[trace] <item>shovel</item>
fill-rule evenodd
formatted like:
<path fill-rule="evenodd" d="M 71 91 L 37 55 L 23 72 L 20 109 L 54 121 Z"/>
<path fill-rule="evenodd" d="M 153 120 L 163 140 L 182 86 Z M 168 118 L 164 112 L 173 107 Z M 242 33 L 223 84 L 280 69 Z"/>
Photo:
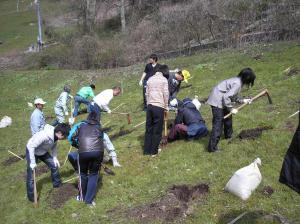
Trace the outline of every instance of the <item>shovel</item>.
<path fill-rule="evenodd" d="M 34 207 L 37 208 L 38 206 L 38 198 L 37 193 L 36 178 L 35 169 L 33 169 L 33 173 L 34 187 Z"/>

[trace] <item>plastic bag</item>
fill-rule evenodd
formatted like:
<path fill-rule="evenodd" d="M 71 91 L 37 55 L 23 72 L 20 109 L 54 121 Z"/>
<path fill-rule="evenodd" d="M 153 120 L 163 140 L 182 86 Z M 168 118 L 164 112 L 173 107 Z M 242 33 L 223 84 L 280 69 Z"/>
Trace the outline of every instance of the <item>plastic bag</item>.
<path fill-rule="evenodd" d="M 237 170 L 228 182 L 225 187 L 225 190 L 239 197 L 243 200 L 247 200 L 251 195 L 251 194 L 257 187 L 260 183 L 262 179 L 262 178 L 258 165 L 261 165 L 261 161 L 258 157 L 254 162 L 249 165 L 238 170 Z"/>
<path fill-rule="evenodd" d="M 11 117 L 5 116 L 1 119 L 0 124 L 0 128 L 4 128 L 11 125 L 12 123 L 12 119 L 10 118 Z"/>

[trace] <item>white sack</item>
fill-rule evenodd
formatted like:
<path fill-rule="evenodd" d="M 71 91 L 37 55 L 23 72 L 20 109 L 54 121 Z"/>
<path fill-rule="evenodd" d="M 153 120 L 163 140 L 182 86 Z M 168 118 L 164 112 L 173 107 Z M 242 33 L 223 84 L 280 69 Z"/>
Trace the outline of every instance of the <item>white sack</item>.
<path fill-rule="evenodd" d="M 238 170 L 237 170 L 228 182 L 225 187 L 225 190 L 239 197 L 243 200 L 247 200 L 260 183 L 262 179 L 262 178 L 258 165 L 261 165 L 261 161 L 258 157 L 254 162 L 249 165 Z"/>
<path fill-rule="evenodd" d="M 12 123 L 12 119 L 10 118 L 11 117 L 5 116 L 1 119 L 0 124 L 0 128 L 4 128 L 11 125 Z"/>

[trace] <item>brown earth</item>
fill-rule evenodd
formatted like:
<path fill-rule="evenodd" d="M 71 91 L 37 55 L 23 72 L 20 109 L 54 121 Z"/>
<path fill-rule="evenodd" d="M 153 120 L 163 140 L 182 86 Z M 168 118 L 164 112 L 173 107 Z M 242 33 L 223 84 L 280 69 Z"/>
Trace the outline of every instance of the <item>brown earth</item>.
<path fill-rule="evenodd" d="M 270 129 L 273 129 L 273 127 L 269 126 L 266 126 L 262 127 L 258 127 L 253 129 L 249 129 L 243 130 L 239 133 L 238 137 L 242 140 L 247 139 L 252 139 L 252 140 L 257 138 L 261 136 L 262 132 Z"/>
<path fill-rule="evenodd" d="M 78 193 L 77 186 L 73 184 L 67 183 L 65 184 L 58 188 L 53 188 L 49 196 L 49 199 L 50 207 L 54 209 L 57 209 L 61 207 L 65 204 L 65 202 L 73 198 L 75 201 L 75 198 Z"/>
<path fill-rule="evenodd" d="M 2 163 L 3 166 L 9 166 L 17 162 L 21 161 L 22 160 L 14 156 L 12 156 L 10 157 L 4 161 Z M 24 153 L 23 155 L 19 155 L 20 157 L 24 159 L 25 157 Z"/>
<path fill-rule="evenodd" d="M 164 223 L 175 222 L 182 222 L 184 218 L 192 213 L 192 206 L 193 202 L 199 204 L 203 198 L 209 191 L 209 185 L 201 183 L 195 186 L 181 185 L 174 185 L 167 190 L 167 194 L 153 202 L 148 203 L 144 204 L 131 208 L 127 209 L 123 212 L 126 217 L 134 220 L 140 223 L 151 223 L 156 221 Z M 114 209 L 108 212 L 112 214 L 113 218 L 116 214 L 114 213 L 120 213 L 120 209 Z"/>
<path fill-rule="evenodd" d="M 262 189 L 261 193 L 266 196 L 269 197 L 274 193 L 274 189 L 270 186 L 266 186 Z"/>

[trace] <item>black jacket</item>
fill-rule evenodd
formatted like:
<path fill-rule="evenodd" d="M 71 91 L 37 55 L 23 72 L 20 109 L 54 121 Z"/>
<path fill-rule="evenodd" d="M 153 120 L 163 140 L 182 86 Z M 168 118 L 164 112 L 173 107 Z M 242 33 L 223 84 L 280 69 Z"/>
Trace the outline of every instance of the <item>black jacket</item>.
<path fill-rule="evenodd" d="M 182 106 L 178 109 L 178 113 L 175 120 L 175 124 L 180 124 L 182 123 L 188 126 L 191 124 L 198 123 L 205 123 L 200 113 L 195 106 L 191 101 L 185 101 Z"/>
<path fill-rule="evenodd" d="M 279 180 L 280 182 L 285 184 L 295 191 L 299 193 L 300 195 L 300 114 L 299 112 L 299 117 L 298 126 L 288 150 L 285 156 L 282 167 Z"/>
<path fill-rule="evenodd" d="M 172 99 L 176 98 L 176 96 L 179 91 L 181 83 L 181 81 L 179 81 L 175 78 L 175 74 L 174 73 L 170 73 L 168 80 L 169 96 L 170 99 Z"/>
<path fill-rule="evenodd" d="M 91 119 L 92 120 L 87 119 L 86 123 L 81 124 L 78 133 L 78 151 L 79 153 L 95 151 L 102 151 L 104 150 L 103 141 L 103 134 L 99 121 Z"/>

